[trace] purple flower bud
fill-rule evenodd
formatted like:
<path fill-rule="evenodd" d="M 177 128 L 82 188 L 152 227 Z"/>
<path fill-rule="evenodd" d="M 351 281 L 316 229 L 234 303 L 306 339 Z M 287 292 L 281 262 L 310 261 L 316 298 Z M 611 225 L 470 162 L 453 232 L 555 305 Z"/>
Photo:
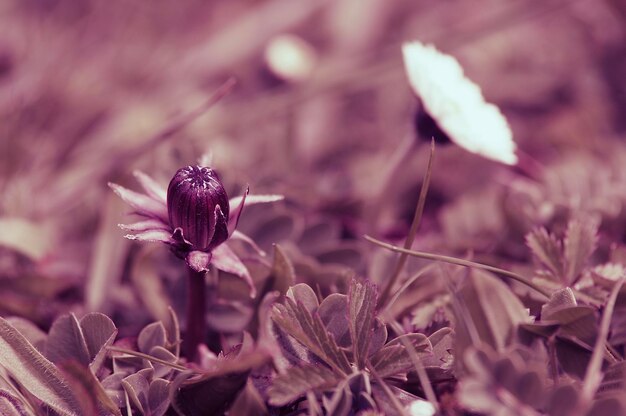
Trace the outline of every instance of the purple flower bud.
<path fill-rule="evenodd" d="M 194 250 L 208 252 L 225 241 L 228 237 L 229 200 L 226 192 L 216 172 L 208 167 L 194 166 L 188 166 L 178 170 L 169 184 L 167 192 L 167 206 L 170 225 L 174 230 L 180 229 L 185 240 L 191 243 Z"/>

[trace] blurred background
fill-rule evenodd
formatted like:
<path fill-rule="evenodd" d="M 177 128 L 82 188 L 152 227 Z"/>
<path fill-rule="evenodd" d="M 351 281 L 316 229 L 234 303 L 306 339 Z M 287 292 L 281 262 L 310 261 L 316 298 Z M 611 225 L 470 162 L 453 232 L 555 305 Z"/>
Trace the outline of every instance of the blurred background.
<path fill-rule="evenodd" d="M 338 239 L 342 258 L 358 271 L 366 270 L 350 256 L 348 243 L 366 232 L 398 239 L 406 234 L 427 160 L 428 146 L 416 136 L 414 125 L 417 102 L 404 73 L 400 45 L 418 39 L 458 58 L 468 77 L 480 85 L 487 100 L 499 106 L 511 124 L 518 147 L 547 170 L 541 186 L 524 178 L 512 182 L 517 172 L 451 146 L 437 147 L 432 188 L 418 245 L 449 251 L 477 248 L 488 252 L 494 235 L 502 235 L 502 222 L 514 223 L 505 234 L 521 236 L 530 226 L 549 222 L 555 207 L 543 204 L 549 195 L 567 201 L 569 209 L 599 210 L 610 219 L 624 214 L 616 186 L 625 185 L 626 83 L 626 2 L 622 0 L 440 0 L 233 0 L 225 2 L 158 0 L 147 2 L 87 0 L 0 0 L 0 298 L 0 314 L 22 315 L 45 327 L 59 312 L 97 310 L 115 314 L 123 306 L 143 304 L 148 312 L 123 319 L 143 321 L 166 314 L 168 286 L 155 282 L 183 273 L 164 247 L 143 248 L 125 240 L 117 224 L 128 221 L 128 209 L 107 187 L 107 181 L 138 189 L 131 172 L 139 168 L 166 185 L 177 168 L 195 162 L 208 150 L 233 197 L 249 183 L 252 193 L 283 193 L 288 200 L 269 214 L 262 209 L 245 211 L 241 227 L 268 248 L 277 240 L 302 241 L 311 223 Z M 187 123 L 175 124 L 201 106 L 231 76 L 237 85 L 214 107 Z M 509 258 L 519 258 L 523 241 L 500 250 Z M 310 244 L 319 261 L 333 256 Z M 490 216 L 489 212 L 503 203 L 512 209 Z M 623 223 L 613 233 L 623 240 Z"/>

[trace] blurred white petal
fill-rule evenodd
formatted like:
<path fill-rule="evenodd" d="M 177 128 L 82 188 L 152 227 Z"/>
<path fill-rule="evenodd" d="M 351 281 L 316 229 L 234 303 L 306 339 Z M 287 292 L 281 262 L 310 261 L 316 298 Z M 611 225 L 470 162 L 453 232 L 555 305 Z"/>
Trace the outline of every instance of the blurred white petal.
<path fill-rule="evenodd" d="M 45 224 L 32 222 L 26 219 L 13 217 L 0 217 L 0 245 L 17 251 L 25 255 L 34 260 L 40 260 L 54 247 L 55 242 L 53 230 L 49 225 Z"/>
<path fill-rule="evenodd" d="M 245 205 L 251 205 L 263 203 L 269 203 L 284 200 L 284 195 L 275 195 L 269 194 L 271 195 L 245 195 Z M 230 199 L 229 203 L 231 208 L 236 205 L 238 206 L 241 202 L 244 196 L 239 196 Z"/>
<path fill-rule="evenodd" d="M 284 34 L 275 37 L 270 41 L 265 50 L 265 58 L 266 64 L 272 73 L 283 80 L 291 82 L 297 82 L 305 80 L 309 78 L 315 66 L 317 59 L 315 49 L 307 42 L 298 36 L 292 35 Z"/>
<path fill-rule="evenodd" d="M 206 152 L 202 154 L 202 155 L 198 160 L 199 167 L 200 166 L 207 167 L 211 167 L 213 162 L 213 152 L 209 150 L 209 151 Z"/>
<path fill-rule="evenodd" d="M 157 242 L 172 243 L 173 241 L 169 232 L 164 230 L 147 230 L 147 231 L 136 233 L 138 234 L 131 234 L 125 235 L 125 239 L 126 238 L 133 240 L 153 242 Z"/>
<path fill-rule="evenodd" d="M 408 414 L 411 416 L 432 416 L 436 413 L 436 409 L 430 402 L 422 400 L 414 400 L 410 405 L 408 409 Z"/>
<path fill-rule="evenodd" d="M 135 232 L 153 230 L 162 230 L 169 231 L 169 225 L 159 220 L 154 219 L 150 219 L 130 224 L 117 224 L 120 228 L 127 231 L 131 231 Z"/>
<path fill-rule="evenodd" d="M 516 146 L 508 123 L 498 108 L 486 102 L 479 87 L 464 76 L 462 68 L 455 58 L 440 52 L 433 46 L 414 41 L 403 45 L 404 62 L 409 82 L 417 96 L 421 99 L 426 111 L 438 124 L 441 129 L 458 145 L 473 153 L 510 165 L 517 164 Z"/>
<path fill-rule="evenodd" d="M 165 222 L 168 222 L 167 206 L 166 206 L 165 202 L 162 203 L 145 195 L 135 192 L 113 183 L 109 183 L 109 187 L 123 200 L 128 204 L 135 209 L 137 214 L 145 216 L 159 219 Z"/>
<path fill-rule="evenodd" d="M 165 202 L 167 197 L 167 192 L 166 188 L 162 186 L 152 178 L 146 174 L 140 171 L 135 171 L 134 175 L 139 182 L 142 186 L 148 195 L 155 199 Z"/>

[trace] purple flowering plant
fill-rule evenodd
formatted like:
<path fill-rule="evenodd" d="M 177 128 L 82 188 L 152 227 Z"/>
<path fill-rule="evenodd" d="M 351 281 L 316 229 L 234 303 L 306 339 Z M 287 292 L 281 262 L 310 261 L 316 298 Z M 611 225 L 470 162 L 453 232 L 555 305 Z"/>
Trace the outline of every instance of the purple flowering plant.
<path fill-rule="evenodd" d="M 180 2 L 165 0 L 129 12 L 126 2 L 9 1 L 0 17 L 0 284 L 0 416 L 203 416 L 207 415 L 320 416 L 575 416 L 626 415 L 626 155 L 623 110 L 624 31 L 618 2 L 516 2 L 487 14 L 469 0 L 430 5 L 425 2 Z M 134 185 L 104 184 L 135 166 L 157 166 L 161 181 L 136 170 Z M 204 147 L 219 155 L 219 165 L 206 157 L 188 167 L 179 165 Z M 204 98 L 204 91 L 232 70 L 243 86 L 230 79 Z M 239 178 L 252 173 L 250 191 Z M 489 25 L 455 25 L 465 20 Z M 269 195 L 254 195 L 262 185 Z M 146 137 L 137 131 L 154 128 Z"/>
<path fill-rule="evenodd" d="M 246 267 L 228 245 L 227 240 L 230 238 L 243 241 L 260 251 L 250 238 L 236 229 L 239 218 L 245 205 L 274 202 L 284 199 L 279 195 L 248 195 L 248 187 L 243 195 L 229 199 L 216 171 L 208 167 L 195 165 L 182 168 L 177 171 L 166 190 L 145 173 L 137 171 L 135 176 L 144 189 L 145 195 L 114 184 L 108 184 L 119 196 L 134 209 L 134 213 L 146 219 L 127 225 L 119 225 L 122 229 L 134 233 L 125 235 L 128 239 L 150 242 L 161 242 L 169 245 L 174 253 L 185 260 L 188 266 L 196 272 L 206 272 L 211 264 L 218 269 L 237 275 L 249 285 L 252 297 L 256 290 Z"/>
<path fill-rule="evenodd" d="M 256 296 L 256 289 L 249 272 L 245 265 L 228 244 L 227 239 L 237 239 L 253 246 L 261 255 L 265 255 L 248 236 L 236 230 L 239 219 L 245 204 L 255 204 L 279 201 L 284 198 L 280 195 L 248 195 L 249 189 L 241 196 L 229 200 L 225 189 L 216 171 L 206 166 L 192 165 L 179 169 L 170 181 L 167 190 L 143 172 L 135 172 L 135 176 L 145 190 L 144 195 L 115 184 L 109 184 L 113 191 L 134 209 L 134 214 L 146 218 L 129 225 L 119 225 L 123 229 L 134 233 L 126 235 L 127 239 L 151 242 L 161 242 L 167 244 L 178 257 L 184 259 L 189 269 L 188 290 L 186 354 L 191 361 L 197 358 L 198 348 L 203 342 L 205 331 L 206 296 L 205 275 L 210 266 L 235 275 L 244 280 L 248 286 L 251 298 Z"/>

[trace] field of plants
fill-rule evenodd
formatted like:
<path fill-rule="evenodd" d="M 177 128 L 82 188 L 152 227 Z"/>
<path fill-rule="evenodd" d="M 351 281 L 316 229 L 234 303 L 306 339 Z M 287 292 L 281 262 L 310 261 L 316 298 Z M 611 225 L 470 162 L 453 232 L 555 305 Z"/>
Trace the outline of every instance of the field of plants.
<path fill-rule="evenodd" d="M 208 415 L 615 416 L 626 415 L 626 3 L 622 0 L 397 0 L 262 0 L 200 1 L 0 0 L 0 416 Z"/>

